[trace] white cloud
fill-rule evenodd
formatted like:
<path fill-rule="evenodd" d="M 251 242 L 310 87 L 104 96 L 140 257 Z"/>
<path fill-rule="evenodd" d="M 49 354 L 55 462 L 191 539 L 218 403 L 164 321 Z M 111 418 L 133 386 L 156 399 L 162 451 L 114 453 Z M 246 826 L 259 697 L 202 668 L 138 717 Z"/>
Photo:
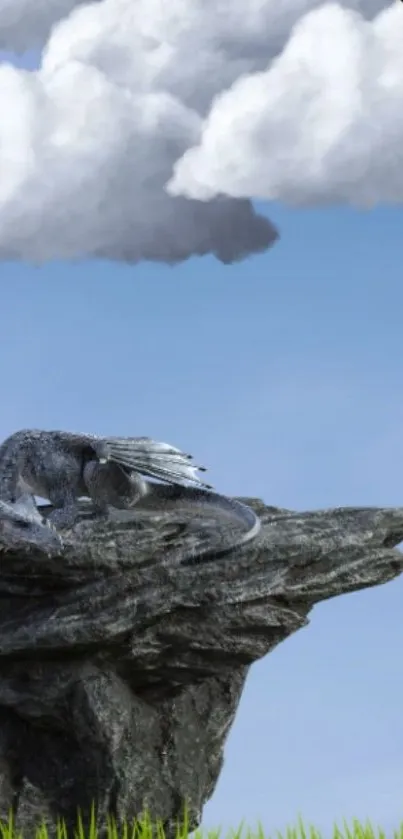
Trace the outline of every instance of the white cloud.
<path fill-rule="evenodd" d="M 255 212 L 248 198 L 255 195 L 254 185 L 267 186 L 267 158 L 261 147 L 273 150 L 277 182 L 281 185 L 281 152 L 287 160 L 286 170 L 298 193 L 300 178 L 298 167 L 288 162 L 289 138 L 280 131 L 295 132 L 296 106 L 312 98 L 312 78 L 328 89 L 321 44 L 313 43 L 314 58 L 308 57 L 299 75 L 293 66 L 292 90 L 286 88 L 282 63 L 290 64 L 298 32 L 310 27 L 308 14 L 322 5 L 318 0 L 249 0 L 247 11 L 242 0 L 103 0 L 86 5 L 67 0 L 0 0 L 0 46 L 16 50 L 44 46 L 39 71 L 27 72 L 4 63 L 0 65 L 0 109 L 8 118 L 0 120 L 0 258 L 38 261 L 89 256 L 126 260 L 155 259 L 174 262 L 195 254 L 211 253 L 228 262 L 269 247 L 277 236 L 270 222 Z M 385 0 L 345 0 L 345 5 L 366 15 L 370 22 L 385 5 Z M 298 141 L 309 162 L 304 178 L 314 169 L 318 153 L 306 127 Z M 341 109 L 336 96 L 332 108 L 324 103 L 329 129 L 341 120 Z M 377 104 L 377 115 L 392 125 L 392 106 L 384 101 Z M 340 96 L 344 96 L 347 76 L 340 61 L 340 79 L 333 74 Z M 392 59 L 384 87 L 398 84 Z M 366 91 L 372 84 L 370 61 L 363 65 Z M 358 16 L 356 43 L 364 26 L 381 27 L 380 20 L 368 25 Z M 377 67 L 384 67 L 382 46 L 378 46 Z M 382 180 L 380 161 L 370 177 Z M 265 79 L 274 74 L 267 100 Z M 334 178 L 342 181 L 341 167 L 334 166 Z M 266 129 L 277 126 L 267 146 Z M 170 188 L 179 194 L 170 195 L 165 187 L 175 173 Z M 394 131 L 397 138 L 400 124 L 397 113 Z M 297 21 L 300 28 L 288 40 Z M 273 97 L 279 108 L 272 114 Z M 232 120 L 239 126 L 234 137 Z M 397 24 L 391 35 L 396 43 Z"/>
<path fill-rule="evenodd" d="M 324 202 L 343 202 L 368 208 L 381 202 L 403 202 L 403 52 L 402 43 L 403 7 L 396 2 L 371 21 L 364 19 L 358 12 L 330 3 L 304 16 L 296 25 L 282 53 L 266 70 L 245 75 L 217 97 L 204 123 L 200 141 L 177 162 L 168 188 L 171 194 L 183 194 L 206 201 L 218 193 L 238 197 L 245 196 L 268 200 L 279 200 L 294 204 L 316 204 Z"/>

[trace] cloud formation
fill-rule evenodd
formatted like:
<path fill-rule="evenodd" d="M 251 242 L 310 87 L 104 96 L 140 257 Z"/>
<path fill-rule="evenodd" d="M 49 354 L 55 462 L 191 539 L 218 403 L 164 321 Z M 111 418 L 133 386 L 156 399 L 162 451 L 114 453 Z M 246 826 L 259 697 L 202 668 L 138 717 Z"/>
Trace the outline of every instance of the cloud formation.
<path fill-rule="evenodd" d="M 169 192 L 207 200 L 220 193 L 235 197 L 247 196 L 269 201 L 280 200 L 294 205 L 344 202 L 356 206 L 371 207 L 379 203 L 403 203 L 403 51 L 402 44 L 403 8 L 396 2 L 370 22 L 359 14 L 334 3 L 330 3 L 304 16 L 296 25 L 282 53 L 263 71 L 245 75 L 217 97 L 204 123 L 200 141 L 175 164 L 173 177 L 168 186 Z"/>
<path fill-rule="evenodd" d="M 354 200 L 355 184 L 367 182 L 369 201 L 392 200 L 385 184 L 382 152 L 395 150 L 401 156 L 403 128 L 401 111 L 402 51 L 397 45 L 403 14 L 400 3 L 377 17 L 388 4 L 381 0 L 346 0 L 341 7 L 314 0 L 250 0 L 246 11 L 244 0 L 100 0 L 88 4 L 65 0 L 0 0 L 0 46 L 13 51 L 42 47 L 42 61 L 38 71 L 28 72 L 4 63 L 0 66 L 0 108 L 8 117 L 0 122 L 0 258 L 34 260 L 99 257 L 130 261 L 150 259 L 174 262 L 196 254 L 212 253 L 226 263 L 268 248 L 278 236 L 269 220 L 256 212 L 248 198 L 258 197 L 297 201 L 328 199 L 328 184 L 333 182 L 333 200 Z M 388 170 L 397 201 L 402 168 L 393 159 Z M 326 49 L 324 32 L 329 19 L 334 28 L 332 50 Z M 350 71 L 344 67 L 343 56 L 352 61 Z M 370 130 L 372 144 L 369 150 L 366 128 Z M 390 132 L 385 139 L 381 122 Z"/>

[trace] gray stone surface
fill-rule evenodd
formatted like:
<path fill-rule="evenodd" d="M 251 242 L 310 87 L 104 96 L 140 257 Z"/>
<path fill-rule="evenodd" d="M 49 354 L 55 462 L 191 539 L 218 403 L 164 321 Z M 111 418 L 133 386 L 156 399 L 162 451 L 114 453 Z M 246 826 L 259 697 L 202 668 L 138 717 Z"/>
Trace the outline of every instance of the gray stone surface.
<path fill-rule="evenodd" d="M 108 811 L 119 820 L 137 816 L 146 808 L 163 821 L 169 834 L 187 801 L 192 828 L 200 823 L 203 806 L 213 793 L 223 762 L 223 748 L 234 718 L 250 665 L 306 623 L 309 611 L 317 601 L 391 580 L 403 571 L 403 555 L 395 548 L 403 538 L 403 509 L 356 508 L 299 513 L 266 506 L 254 499 L 243 499 L 260 514 L 264 525 L 258 539 L 240 550 L 193 565 L 185 564 L 209 538 L 214 541 L 214 522 L 202 523 L 184 510 L 112 512 L 108 520 L 97 519 L 83 502 L 80 522 L 64 535 L 64 553 L 49 557 L 34 546 L 7 552 L 6 532 L 0 528 L 0 818 L 7 818 L 10 806 L 15 807 L 17 826 L 28 836 L 37 820 L 45 819 L 51 828 L 59 815 L 72 827 L 79 806 L 86 821 L 95 799 L 101 826 Z"/>

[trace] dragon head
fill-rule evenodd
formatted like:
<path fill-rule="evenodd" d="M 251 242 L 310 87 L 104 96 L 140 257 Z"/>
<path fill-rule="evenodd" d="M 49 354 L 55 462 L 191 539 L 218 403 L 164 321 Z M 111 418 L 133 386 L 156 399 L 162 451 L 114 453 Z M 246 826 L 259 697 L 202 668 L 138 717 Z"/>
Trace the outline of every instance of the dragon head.
<path fill-rule="evenodd" d="M 0 551 L 13 551 L 35 549 L 50 555 L 55 553 L 59 553 L 62 546 L 62 541 L 60 536 L 51 526 L 44 521 L 36 508 L 34 513 L 31 509 L 23 510 L 20 505 L 14 505 L 0 500 Z"/>

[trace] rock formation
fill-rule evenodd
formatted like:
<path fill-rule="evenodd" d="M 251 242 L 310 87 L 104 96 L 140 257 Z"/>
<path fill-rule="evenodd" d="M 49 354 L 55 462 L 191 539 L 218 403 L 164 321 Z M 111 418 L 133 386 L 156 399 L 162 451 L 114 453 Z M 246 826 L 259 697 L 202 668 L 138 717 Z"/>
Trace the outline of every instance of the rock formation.
<path fill-rule="evenodd" d="M 256 541 L 227 555 L 188 565 L 185 558 L 196 555 L 212 522 L 203 527 L 197 519 L 172 510 L 112 512 L 107 520 L 97 518 L 83 501 L 80 521 L 65 535 L 63 553 L 47 557 L 32 545 L 21 551 L 7 545 L 6 531 L 0 527 L 0 817 L 7 820 L 10 807 L 14 808 L 17 827 L 28 837 L 37 821 L 45 820 L 52 831 L 59 816 L 72 828 L 79 807 L 86 823 L 94 801 L 101 827 L 108 812 L 119 822 L 139 816 L 145 809 L 163 822 L 169 836 L 187 804 L 191 829 L 200 823 L 203 806 L 212 795 L 223 764 L 223 748 L 234 718 L 250 665 L 306 623 L 309 611 L 318 601 L 394 579 L 403 569 L 403 555 L 395 548 L 403 538 L 403 509 L 351 508 L 302 513 L 269 507 L 254 499 L 241 499 L 259 512 L 264 527 Z"/>

